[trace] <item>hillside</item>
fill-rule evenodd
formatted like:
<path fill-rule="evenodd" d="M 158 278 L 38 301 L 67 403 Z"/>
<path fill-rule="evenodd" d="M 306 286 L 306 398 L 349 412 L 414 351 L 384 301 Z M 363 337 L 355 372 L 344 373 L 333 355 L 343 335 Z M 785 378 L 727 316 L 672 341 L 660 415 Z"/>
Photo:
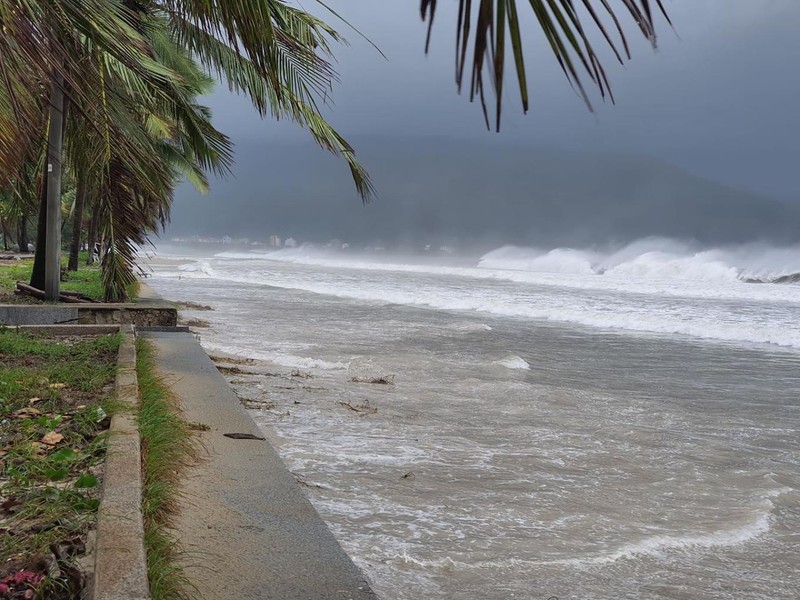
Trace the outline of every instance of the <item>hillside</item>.
<path fill-rule="evenodd" d="M 458 143 L 436 139 L 415 142 L 393 139 L 369 138 L 355 141 L 360 157 L 373 175 L 380 197 L 365 208 L 357 199 L 344 164 L 312 146 L 257 144 L 238 145 L 236 178 L 215 182 L 211 194 L 204 199 L 184 185 L 178 192 L 170 234 L 228 235 L 261 238 L 273 233 L 314 240 L 338 238 L 355 242 L 393 244 L 453 243 L 487 248 L 498 241 L 530 245 L 578 245 L 611 241 L 623 242 L 649 235 L 694 239 L 706 243 L 740 242 L 758 239 L 781 243 L 800 240 L 800 209 L 694 176 L 671 165 L 645 158 L 580 154 L 548 149 Z"/>

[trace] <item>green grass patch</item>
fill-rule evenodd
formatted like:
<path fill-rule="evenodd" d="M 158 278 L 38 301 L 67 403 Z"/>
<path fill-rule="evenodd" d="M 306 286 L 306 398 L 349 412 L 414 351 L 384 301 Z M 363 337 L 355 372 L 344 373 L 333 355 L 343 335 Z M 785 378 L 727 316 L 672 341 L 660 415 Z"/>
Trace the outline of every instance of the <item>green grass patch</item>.
<path fill-rule="evenodd" d="M 104 435 L 115 407 L 113 392 L 117 354 L 121 338 L 119 334 L 90 338 L 46 338 L 0 327 L 0 500 L 0 585 L 10 585 L 13 590 L 35 590 L 36 596 L 56 599 L 80 597 L 83 576 L 76 560 L 85 552 L 86 535 L 96 520 L 106 443 Z M 22 573 L 24 581 L 13 583 Z"/>
<path fill-rule="evenodd" d="M 178 494 L 178 478 L 182 467 L 197 459 L 190 425 L 180 415 L 174 399 L 156 372 L 152 346 L 145 340 L 137 339 L 137 371 L 141 405 L 138 423 L 141 438 L 143 465 L 143 497 L 142 510 L 144 522 L 148 575 L 151 597 L 155 600 L 189 599 L 195 596 L 195 590 L 178 563 L 181 551 L 176 539 L 169 533 L 169 525 L 175 513 Z"/>
<path fill-rule="evenodd" d="M 102 282 L 102 274 L 99 264 L 91 265 L 86 265 L 87 252 L 81 252 L 79 262 L 79 269 L 75 272 L 67 272 L 61 284 L 61 290 L 77 292 L 97 301 L 102 301 L 104 297 L 104 290 Z M 15 261 L 8 264 L 0 264 L 0 291 L 10 294 L 14 292 L 17 280 L 29 283 L 33 266 L 32 258 L 19 261 Z M 125 288 L 130 299 L 137 298 L 138 290 L 138 281 Z M 62 254 L 62 267 L 66 268 L 68 256 Z"/>

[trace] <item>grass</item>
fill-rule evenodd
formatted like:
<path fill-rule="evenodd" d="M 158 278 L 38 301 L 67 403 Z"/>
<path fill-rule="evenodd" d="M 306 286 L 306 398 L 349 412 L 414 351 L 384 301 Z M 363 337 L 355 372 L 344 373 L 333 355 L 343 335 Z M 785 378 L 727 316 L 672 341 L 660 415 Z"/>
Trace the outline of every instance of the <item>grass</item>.
<path fill-rule="evenodd" d="M 156 373 L 152 346 L 144 340 L 137 338 L 137 372 L 141 403 L 138 421 L 142 447 L 143 481 L 143 493 L 142 510 L 144 522 L 148 575 L 151 597 L 155 600 L 171 600 L 192 598 L 195 590 L 178 563 L 181 552 L 177 541 L 169 532 L 170 522 L 175 513 L 178 494 L 177 483 L 181 467 L 194 460 L 196 456 L 190 424 L 181 418 L 173 397 Z"/>
<path fill-rule="evenodd" d="M 17 584 L 36 591 L 37 596 L 56 599 L 79 597 L 83 577 L 75 562 L 85 551 L 86 534 L 93 527 L 99 502 L 101 466 L 105 456 L 105 432 L 114 409 L 113 384 L 116 372 L 116 357 L 121 339 L 120 334 L 91 338 L 48 339 L 0 327 L 0 486 L 0 597 L 12 577 L 27 576 L 29 581 Z M 11 583 L 12 589 L 22 589 Z"/>
<path fill-rule="evenodd" d="M 67 272 L 60 288 L 64 290 L 77 292 L 95 300 L 102 301 L 104 297 L 104 291 L 101 270 L 99 265 L 86 265 L 87 252 L 81 252 L 79 260 L 79 270 L 75 272 Z M 17 281 L 29 282 L 33 266 L 33 259 L 26 259 L 19 261 L 3 261 L 11 264 L 0 264 L 0 292 L 5 292 L 10 294 L 14 292 Z M 128 298 L 136 298 L 138 290 L 138 282 L 127 287 Z M 66 268 L 68 256 L 62 256 L 62 266 Z"/>

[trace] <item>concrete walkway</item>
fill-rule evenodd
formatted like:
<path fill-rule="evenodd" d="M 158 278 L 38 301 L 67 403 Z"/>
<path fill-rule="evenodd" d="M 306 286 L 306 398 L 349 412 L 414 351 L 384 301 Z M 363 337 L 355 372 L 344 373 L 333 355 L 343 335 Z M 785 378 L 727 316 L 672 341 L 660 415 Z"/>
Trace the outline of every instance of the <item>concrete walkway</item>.
<path fill-rule="evenodd" d="M 241 406 L 233 391 L 191 334 L 168 332 L 142 332 L 142 336 L 154 343 L 157 364 L 165 381 L 180 400 L 187 420 L 208 425 L 210 430 L 201 433 L 204 457 L 201 463 L 187 470 L 183 480 L 180 516 L 176 521 L 177 535 L 185 552 L 185 572 L 204 598 L 211 600 L 265 598 L 278 600 L 371 599 L 375 597 L 364 577 L 341 548 L 276 453 L 266 440 L 224 438 L 224 433 L 246 433 L 263 436 Z"/>

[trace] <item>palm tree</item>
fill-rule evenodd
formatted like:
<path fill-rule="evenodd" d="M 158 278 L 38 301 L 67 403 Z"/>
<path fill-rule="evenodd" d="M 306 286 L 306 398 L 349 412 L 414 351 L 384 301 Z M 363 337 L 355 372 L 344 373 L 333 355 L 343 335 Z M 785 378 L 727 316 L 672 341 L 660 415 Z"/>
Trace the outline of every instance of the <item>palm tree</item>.
<path fill-rule="evenodd" d="M 331 44 L 342 38 L 322 21 L 279 0 L 232 0 L 226 3 L 203 0 L 0 0 L 0 186 L 12 181 L 26 160 L 44 146 L 53 169 L 41 186 L 42 198 L 51 197 L 50 207 L 41 211 L 39 231 L 48 235 L 48 244 L 37 243 L 37 257 L 48 246 L 49 293 L 57 289 L 59 212 L 54 209 L 59 192 L 62 128 L 57 125 L 66 111 L 61 99 L 64 95 L 104 139 L 105 152 L 95 221 L 105 223 L 102 236 L 112 250 L 104 256 L 104 273 L 122 272 L 131 257 L 130 241 L 142 239 L 142 232 L 167 216 L 168 199 L 183 157 L 189 161 L 182 170 L 202 184 L 204 173 L 215 165 L 191 153 L 173 152 L 162 146 L 165 154 L 146 154 L 153 146 L 153 136 L 163 124 L 156 105 L 187 107 L 187 97 L 179 95 L 183 83 L 174 66 L 160 63 L 157 45 L 167 40 L 188 52 L 208 73 L 225 81 L 231 90 L 248 95 L 259 114 L 292 119 L 307 129 L 321 146 L 345 158 L 359 193 L 365 201 L 373 194 L 372 185 L 349 144 L 319 115 L 318 102 L 323 101 L 336 76 L 330 64 Z M 620 61 L 630 54 L 618 14 L 629 14 L 645 38 L 656 44 L 653 6 L 664 12 L 661 0 L 620 0 L 622 8 L 614 10 L 607 0 L 527 0 L 535 17 L 567 79 L 592 108 L 580 74 L 613 100 L 606 75 L 589 38 L 589 29 L 597 31 Z M 524 111 L 528 109 L 528 90 L 516 0 L 459 0 L 456 47 L 456 83 L 461 90 L 466 67 L 470 63 L 470 99 L 479 98 L 489 125 L 485 78 L 496 91 L 495 128 L 500 126 L 507 44 L 510 48 Z M 138 229 L 120 237 L 120 215 L 144 215 Z M 420 11 L 432 30 L 437 0 L 420 0 Z M 183 131 L 191 145 L 202 140 L 202 129 L 190 128 Z M 119 88 L 109 87 L 105 78 L 112 76 Z M 187 110 L 199 117 L 203 110 L 197 107 Z M 207 147 L 223 157 L 213 143 Z M 174 142 L 174 126 L 168 138 Z M 119 148 L 111 139 L 123 141 Z"/>
<path fill-rule="evenodd" d="M 48 182 L 41 194 L 51 200 L 42 206 L 39 230 L 48 242 L 36 244 L 39 258 L 44 248 L 48 275 L 44 278 L 48 298 L 57 295 L 60 251 L 58 216 L 53 205 L 60 192 L 62 129 L 58 124 L 66 111 L 61 99 L 66 96 L 79 111 L 97 113 L 93 56 L 110 61 L 119 77 L 146 103 L 153 100 L 172 101 L 171 95 L 181 87 L 175 73 L 157 60 L 153 32 L 166 27 L 170 37 L 199 60 L 205 69 L 226 79 L 231 88 L 249 95 L 259 113 L 293 119 L 306 128 L 320 145 L 346 159 L 359 192 L 367 200 L 372 193 L 372 184 L 347 143 L 318 113 L 316 99 L 325 95 L 335 74 L 322 55 L 329 53 L 328 39 L 339 40 L 334 31 L 306 13 L 287 6 L 277 0 L 242 0 L 221 5 L 200 0 L 162 0 L 158 1 L 104 0 L 0 0 L 0 76 L 0 182 L 11 180 L 22 164 L 15 157 L 44 142 L 41 114 L 48 114 Z M 145 181 L 164 183 L 152 173 L 139 172 L 137 193 Z M 186 132 L 195 143 L 204 132 L 197 128 Z M 100 109 L 113 106 L 103 100 Z"/>

